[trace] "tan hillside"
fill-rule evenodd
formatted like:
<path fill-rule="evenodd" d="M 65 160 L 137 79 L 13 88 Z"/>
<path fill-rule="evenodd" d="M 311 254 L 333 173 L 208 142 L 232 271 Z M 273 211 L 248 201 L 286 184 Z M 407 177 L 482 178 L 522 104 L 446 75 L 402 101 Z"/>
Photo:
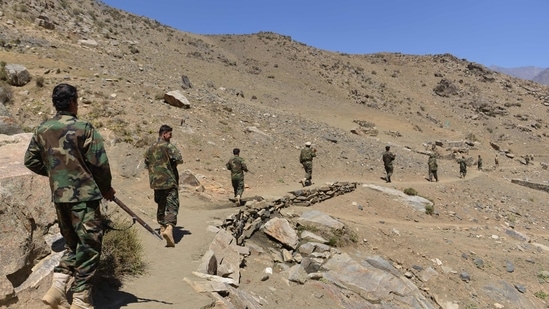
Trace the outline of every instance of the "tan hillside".
<path fill-rule="evenodd" d="M 545 308 L 549 285 L 542 271 L 549 271 L 547 193 L 510 183 L 516 178 L 548 185 L 547 158 L 549 87 L 505 75 L 449 54 L 420 56 L 388 53 L 357 55 L 328 52 L 295 41 L 290 37 L 268 32 L 245 35 L 197 35 L 176 30 L 152 20 L 119 11 L 94 0 L 0 0 L 0 61 L 26 66 L 33 80 L 23 87 L 8 87 L 13 99 L 3 105 L 27 133 L 55 112 L 50 100 L 52 87 L 63 81 L 78 86 L 80 98 L 79 116 L 94 123 L 108 142 L 108 153 L 115 176 L 114 184 L 119 196 L 141 210 L 151 223 L 156 209 L 141 158 L 146 146 L 154 141 L 160 124 L 168 124 L 175 128 L 173 142 L 181 149 L 185 162 L 180 170 L 188 170 L 198 177 L 206 191 L 182 193 L 180 222 L 192 235 L 186 235 L 172 252 L 142 232 L 150 266 L 146 276 L 130 279 L 114 297 L 133 295 L 136 300 L 104 308 L 199 308 L 210 300 L 193 292 L 181 277 L 191 272 L 208 245 L 200 238 L 207 226 L 239 210 L 228 201 L 232 189 L 225 165 L 234 147 L 239 147 L 252 173 L 246 175 L 246 196 L 276 197 L 300 188 L 303 170 L 298 160 L 299 149 L 309 140 L 318 150 L 313 172 L 314 185 L 337 181 L 351 181 L 399 189 L 412 188 L 436 204 L 433 217 L 405 206 L 384 193 L 360 186 L 356 191 L 312 206 L 346 222 L 358 235 L 359 243 L 341 249 L 363 256 L 380 255 L 403 271 L 437 266 L 436 259 L 455 270 L 417 284 L 427 298 L 436 300 L 441 308 L 495 308 L 495 302 L 511 309 L 508 295 L 492 288 L 499 284 L 526 287 L 522 296 L 530 302 L 523 308 Z M 240 288 L 272 300 L 263 308 L 330 307 L 319 300 L 308 302 L 314 290 L 272 280 L 260 282 L 261 261 L 249 259 Z M 381 155 L 386 144 L 396 153 L 394 181 L 386 185 Z M 437 142 L 440 183 L 427 182 L 427 154 Z M 179 89 L 191 103 L 188 110 L 165 104 L 164 93 Z M 464 154 L 470 164 L 466 179 L 460 179 L 456 157 Z M 15 308 L 40 297 L 29 292 L 26 299 L 7 307 Z M 477 171 L 475 163 L 479 154 L 484 158 L 484 171 Z M 463 270 L 471 275 L 471 282 L 459 279 Z M 193 87 L 183 87 L 182 75 L 187 77 Z M 534 160 L 525 166 L 523 156 L 533 155 Z M 108 296 L 98 296 L 101 304 L 109 303 Z M 181 267 L 186 272 L 165 276 Z M 499 155 L 499 167 L 494 166 L 494 156 Z M 509 261 L 515 267 L 512 273 L 506 267 Z M 473 262 L 479 258 L 484 261 L 483 267 Z M 38 25 L 48 22 L 53 30 Z M 43 77 L 43 88 L 35 82 Z M 166 258 L 168 265 L 157 262 Z"/>

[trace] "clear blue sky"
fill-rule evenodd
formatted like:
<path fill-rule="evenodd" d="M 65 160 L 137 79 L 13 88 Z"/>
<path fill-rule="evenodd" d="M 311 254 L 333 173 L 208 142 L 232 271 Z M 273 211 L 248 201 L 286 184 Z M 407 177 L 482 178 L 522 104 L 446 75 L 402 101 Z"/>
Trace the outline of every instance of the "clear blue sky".
<path fill-rule="evenodd" d="M 420 55 L 449 53 L 486 66 L 494 65 L 505 67 L 535 66 L 549 69 L 549 0 L 377 0 L 341 0 L 337 1 L 309 0 L 279 1 L 247 0 L 226 1 L 198 0 L 191 1 L 181 0 L 102 0 L 108 5 L 142 16 L 148 17 L 182 31 L 198 34 L 247 34 L 268 31 L 290 36 L 295 40 L 320 49 L 355 54 L 366 54 L 380 52 L 397 52 Z"/>

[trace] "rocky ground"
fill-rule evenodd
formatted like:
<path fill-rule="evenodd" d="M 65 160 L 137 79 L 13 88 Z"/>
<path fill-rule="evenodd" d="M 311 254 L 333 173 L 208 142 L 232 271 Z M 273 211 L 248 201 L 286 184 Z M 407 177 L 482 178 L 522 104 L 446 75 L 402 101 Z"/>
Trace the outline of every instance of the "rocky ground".
<path fill-rule="evenodd" d="M 173 142 L 182 150 L 185 162 L 182 168 L 197 176 L 204 191 L 182 191 L 181 228 L 187 232 L 173 251 L 163 247 L 155 239 L 143 233 L 149 270 L 144 277 L 130 279 L 112 297 L 128 300 L 112 307 L 155 308 L 186 304 L 195 309 L 211 303 L 211 298 L 194 293 L 183 279 L 191 277 L 213 235 L 205 229 L 237 211 L 228 200 L 232 188 L 224 166 L 234 147 L 239 147 L 251 171 L 246 177 L 246 196 L 280 197 L 300 187 L 298 180 L 304 175 L 297 159 L 300 147 L 309 140 L 319 152 L 313 169 L 315 187 L 340 180 L 360 183 L 356 191 L 310 206 L 344 222 L 357 236 L 358 242 L 338 249 L 357 257 L 381 256 L 402 272 L 418 273 L 432 266 L 439 273 L 428 280 L 414 282 L 428 299 L 436 299 L 442 308 L 514 308 L 516 291 L 529 302 L 523 308 L 546 308 L 549 235 L 547 231 L 546 192 L 510 183 L 513 178 L 547 185 L 546 156 L 548 87 L 489 71 L 483 66 L 448 55 L 417 56 L 397 54 L 351 55 L 327 52 L 295 42 L 289 37 L 268 32 L 241 36 L 200 36 L 171 29 L 150 20 L 120 12 L 92 1 L 81 4 L 71 1 L 24 1 L 24 6 L 0 1 L 0 62 L 25 65 L 33 80 L 19 87 L 2 85 L 2 126 L 8 119 L 17 123 L 21 132 L 29 131 L 54 112 L 49 97 L 54 85 L 63 81 L 77 85 L 81 97 L 79 115 L 95 124 L 107 141 L 119 198 L 136 207 L 152 222 L 155 207 L 141 160 L 146 145 L 154 141 L 159 126 L 165 123 L 175 127 Z M 323 294 L 312 286 L 287 282 L 278 274 L 262 282 L 264 268 L 276 264 L 250 255 L 243 270 L 240 288 L 266 298 L 265 308 L 322 307 Z M 433 216 L 413 209 L 384 190 L 371 189 L 371 185 L 402 191 L 410 187 L 435 204 Z M 385 184 L 381 155 L 386 144 L 397 154 L 393 183 Z M 439 158 L 439 183 L 427 182 L 427 155 L 434 144 Z M 191 103 L 187 110 L 164 103 L 164 93 L 178 89 Z M 466 155 L 470 164 L 466 179 L 460 179 L 456 156 Z M 20 304 L 28 304 L 44 287 L 20 295 Z M 484 158 L 484 171 L 477 171 L 474 165 L 479 154 Z M 523 157 L 532 154 L 535 159 L 527 166 Z M 44 15 L 55 27 L 44 28 Z M 190 79 L 191 87 L 182 80 L 183 75 Z M 499 165 L 493 163 L 497 154 Z"/>

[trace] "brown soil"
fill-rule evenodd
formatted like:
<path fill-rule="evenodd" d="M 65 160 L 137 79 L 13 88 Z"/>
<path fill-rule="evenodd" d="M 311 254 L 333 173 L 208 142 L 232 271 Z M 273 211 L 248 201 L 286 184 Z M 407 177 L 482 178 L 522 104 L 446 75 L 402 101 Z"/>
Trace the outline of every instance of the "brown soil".
<path fill-rule="evenodd" d="M 495 302 L 484 289 L 486 284 L 500 281 L 527 286 L 526 296 L 542 308 L 544 301 L 533 294 L 540 291 L 549 293 L 547 283 L 539 281 L 539 271 L 549 271 L 547 252 L 534 246 L 534 242 L 549 246 L 546 193 L 511 184 L 513 177 L 546 183 L 549 175 L 541 163 L 546 161 L 548 87 L 477 68 L 482 66 L 448 55 L 418 56 L 396 54 L 350 55 L 322 51 L 270 32 L 241 36 L 202 36 L 176 31 L 152 22 L 95 4 L 65 1 L 69 7 L 52 10 L 33 3 L 23 12 L 13 4 L 3 4 L 0 37 L 14 46 L 0 49 L 0 61 L 25 65 L 34 77 L 45 77 L 45 88 L 37 87 L 34 82 L 19 88 L 12 87 L 13 100 L 5 105 L 28 132 L 53 112 L 49 98 L 53 86 L 61 81 L 77 85 L 81 99 L 79 115 L 95 124 L 107 141 L 117 196 L 153 225 L 155 206 L 141 159 L 146 146 L 154 140 L 159 126 L 165 123 L 175 127 L 173 141 L 182 151 L 185 161 L 182 167 L 196 175 L 206 190 L 202 193 L 182 191 L 176 248 L 165 248 L 163 243 L 140 229 L 148 263 L 146 275 L 126 279 L 120 291 L 101 290 L 96 297 L 102 308 L 200 308 L 211 303 L 211 298 L 195 293 L 183 278 L 191 278 L 213 235 L 206 226 L 219 224 L 225 217 L 238 210 L 228 201 L 232 187 L 224 165 L 234 147 L 239 147 L 252 173 L 247 174 L 245 196 L 277 197 L 298 188 L 303 172 L 297 159 L 301 145 L 310 140 L 318 150 L 313 173 L 315 185 L 338 181 L 352 181 L 400 189 L 412 188 L 436 204 L 433 217 L 413 210 L 383 193 L 359 186 L 355 192 L 312 206 L 344 221 L 358 236 L 358 244 L 340 248 L 357 256 L 380 255 L 404 271 L 437 265 L 437 259 L 452 270 L 419 285 L 425 293 L 460 304 L 460 308 L 490 308 Z M 269 300 L 265 308 L 322 307 L 322 298 L 312 286 L 298 288 L 276 276 L 264 282 L 260 280 L 268 261 L 251 255 L 242 274 L 241 287 Z M 465 154 L 473 163 L 479 153 L 484 159 L 485 172 L 470 166 L 466 179 L 459 179 L 459 169 L 448 143 L 467 139 L 475 144 Z M 169 106 L 160 99 L 166 91 L 181 89 L 181 75 L 188 75 L 194 87 L 183 91 L 193 106 L 187 111 Z M 439 183 L 427 182 L 427 148 L 434 141 L 440 141 Z M 380 156 L 388 143 L 397 156 L 392 184 L 386 184 Z M 45 30 L 28 21 L 45 9 L 57 23 L 56 30 Z M 358 136 L 349 132 L 358 126 L 353 120 L 372 121 L 379 132 L 376 136 Z M 433 91 L 443 77 L 457 86 L 460 93 L 443 98 Z M 23 306 L 37 306 L 38 291 L 29 291 Z M 85 38 L 97 38 L 98 47 L 86 47 L 76 41 Z M 506 233 L 509 228 L 526 235 L 530 239 L 523 242 Z M 74 8 L 80 7 L 86 17 L 75 25 Z M 528 167 L 518 160 L 528 153 L 536 157 Z M 467 271 L 473 279 L 468 284 L 459 279 L 460 272 Z M 492 107 L 503 107 L 507 113 L 492 114 Z M 475 267 L 473 258 L 482 258 L 485 267 Z M 513 262 L 515 272 L 506 271 L 506 261 Z M 501 165 L 496 168 L 492 162 L 498 153 Z M 248 132 L 252 125 L 266 134 Z M 84 35 L 83 26 L 91 26 L 90 35 Z M 17 21 L 13 27 L 7 25 L 8 18 Z M 505 150 L 516 157 L 505 157 Z M 498 152 L 490 143 L 502 147 Z M 302 208 L 289 209 L 299 214 Z M 130 52 L 132 45 L 140 52 Z M 244 97 L 235 95 L 242 90 Z"/>

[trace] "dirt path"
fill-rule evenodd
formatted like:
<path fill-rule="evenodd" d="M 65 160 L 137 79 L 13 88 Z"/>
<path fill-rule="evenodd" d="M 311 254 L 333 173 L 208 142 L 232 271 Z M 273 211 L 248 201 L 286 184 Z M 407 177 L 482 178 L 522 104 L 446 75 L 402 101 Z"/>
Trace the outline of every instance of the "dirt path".
<path fill-rule="evenodd" d="M 131 278 L 126 281 L 121 291 L 111 292 L 97 296 L 95 301 L 98 308 L 112 309 L 117 308 L 200 308 L 213 302 L 208 296 L 197 293 L 182 279 L 186 277 L 193 279 L 192 271 L 196 271 L 199 265 L 202 254 L 206 252 L 214 234 L 205 230 L 209 224 L 214 225 L 226 216 L 234 212 L 234 208 L 230 208 L 230 204 L 221 204 L 205 208 L 201 206 L 193 206 L 191 201 L 183 199 L 178 220 L 179 225 L 174 233 L 176 244 L 175 248 L 167 248 L 164 241 L 161 241 L 149 234 L 143 229 L 137 226 L 143 243 L 145 259 L 147 264 L 146 274 L 137 278 Z M 147 218 L 146 221 L 152 222 L 151 218 Z"/>

